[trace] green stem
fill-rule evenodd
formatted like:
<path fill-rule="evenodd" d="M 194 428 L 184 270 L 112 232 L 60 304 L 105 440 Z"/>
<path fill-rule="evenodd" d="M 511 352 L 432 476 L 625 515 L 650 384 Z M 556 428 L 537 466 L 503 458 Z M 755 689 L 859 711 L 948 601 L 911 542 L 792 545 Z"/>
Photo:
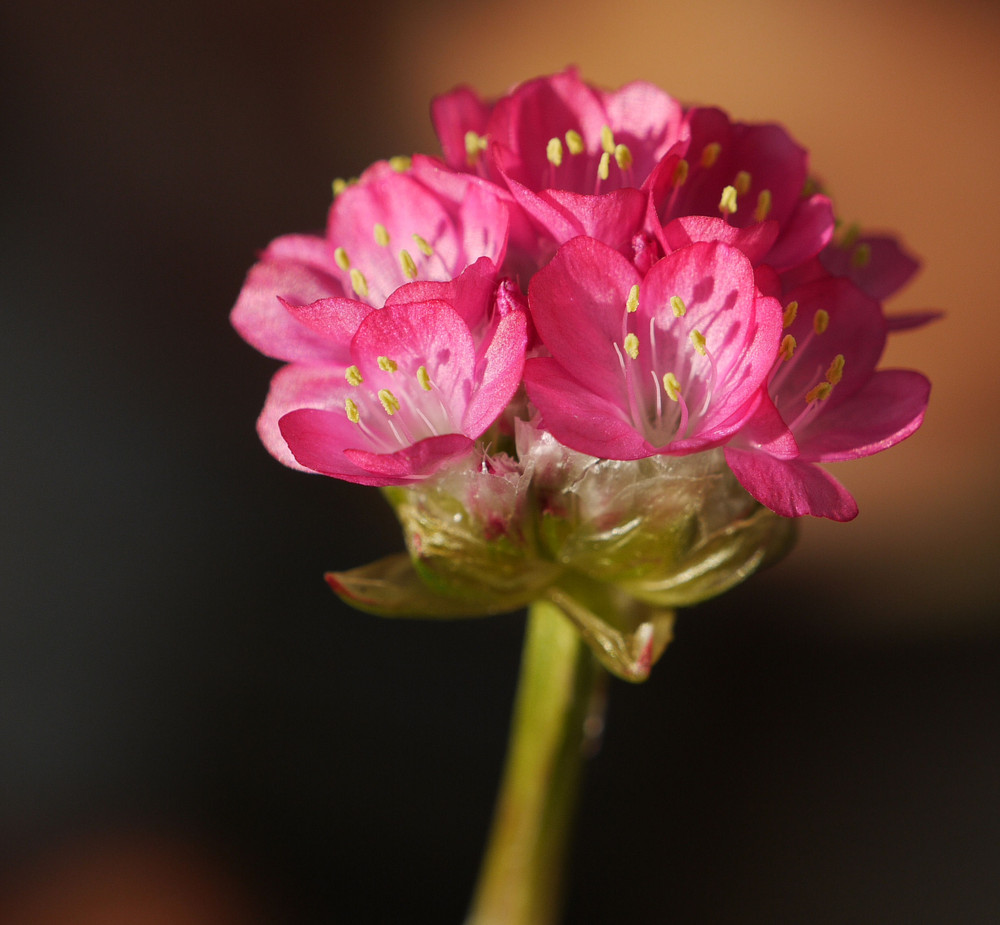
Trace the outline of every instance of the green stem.
<path fill-rule="evenodd" d="M 554 925 L 560 910 L 563 861 L 574 807 L 585 736 L 585 722 L 594 711 L 596 687 L 603 673 L 570 621 L 549 601 L 537 601 L 530 608 L 506 762 L 491 831 L 467 925 Z"/>

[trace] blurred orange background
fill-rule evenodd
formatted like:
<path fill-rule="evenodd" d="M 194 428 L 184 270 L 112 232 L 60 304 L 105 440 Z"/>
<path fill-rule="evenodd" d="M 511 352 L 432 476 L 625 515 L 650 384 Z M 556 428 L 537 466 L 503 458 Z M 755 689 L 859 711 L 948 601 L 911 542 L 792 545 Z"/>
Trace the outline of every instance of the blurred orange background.
<path fill-rule="evenodd" d="M 4 5 L 5 189 L 2 206 L 5 399 L 0 641 L 0 921 L 17 925 L 78 921 L 458 922 L 472 882 L 502 753 L 521 625 L 515 618 L 448 625 L 382 622 L 341 608 L 319 580 L 324 568 L 351 566 L 399 548 L 398 532 L 376 493 L 280 469 L 257 445 L 252 426 L 273 368 L 229 331 L 226 315 L 256 251 L 278 234 L 323 226 L 331 182 L 389 154 L 436 150 L 427 112 L 431 96 L 464 82 L 493 95 L 520 80 L 577 63 L 586 79 L 608 87 L 648 79 L 684 101 L 720 105 L 740 120 L 780 121 L 807 148 L 843 219 L 898 233 L 925 268 L 888 309 L 943 308 L 945 320 L 893 339 L 883 364 L 922 369 L 935 383 L 924 428 L 890 453 L 835 468 L 862 508 L 851 525 L 808 521 L 790 558 L 730 595 L 681 616 L 676 641 L 645 687 L 614 686 L 606 749 L 592 765 L 580 825 L 569 921 L 608 922 L 630 898 L 633 922 L 987 922 L 999 906 L 1000 799 L 994 778 L 1000 750 L 1000 594 L 996 588 L 999 426 L 990 401 L 1000 329 L 1000 269 L 992 223 L 999 201 L 1000 8 L 989 0 L 888 2 L 556 3 L 544 0 L 466 3 L 245 3 L 15 0 Z"/>

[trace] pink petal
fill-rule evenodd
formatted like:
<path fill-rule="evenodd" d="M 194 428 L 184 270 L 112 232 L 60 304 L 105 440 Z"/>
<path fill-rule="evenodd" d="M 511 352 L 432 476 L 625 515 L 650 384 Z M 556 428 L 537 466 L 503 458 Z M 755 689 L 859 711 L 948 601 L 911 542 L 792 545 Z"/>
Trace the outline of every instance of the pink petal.
<path fill-rule="evenodd" d="M 832 206 L 828 198 L 817 194 L 796 204 L 789 218 L 782 224 L 780 236 L 767 257 L 767 262 L 777 270 L 781 271 L 798 266 L 819 254 L 832 238 L 835 226 Z"/>
<path fill-rule="evenodd" d="M 763 453 L 726 447 L 725 452 L 726 461 L 743 487 L 759 502 L 782 516 L 795 517 L 806 515 L 825 517 L 837 521 L 849 521 L 858 514 L 857 505 L 849 493 L 836 479 L 814 464 L 800 460 L 779 460 Z"/>
<path fill-rule="evenodd" d="M 466 86 L 460 86 L 449 93 L 436 97 L 431 103 L 431 117 L 447 163 L 456 170 L 469 169 L 465 139 L 466 133 L 470 131 L 483 136 L 492 106 L 480 99 L 474 90 Z"/>
<path fill-rule="evenodd" d="M 919 261 L 904 251 L 896 239 L 888 236 L 866 235 L 856 239 L 848 249 L 838 245 L 831 245 L 820 254 L 820 260 L 831 274 L 849 277 L 863 290 L 874 298 L 884 300 L 903 287 L 919 269 Z M 862 260 L 857 258 L 864 253 Z"/>
<path fill-rule="evenodd" d="M 772 248 L 780 229 L 778 223 L 773 221 L 760 222 L 745 228 L 738 228 L 725 222 L 721 218 L 705 216 L 685 216 L 672 220 L 663 230 L 663 243 L 671 252 L 696 242 L 720 242 L 738 248 L 754 266 L 760 263 Z"/>
<path fill-rule="evenodd" d="M 922 374 L 906 370 L 884 370 L 875 373 L 864 387 L 840 405 L 826 409 L 798 434 L 797 438 L 803 458 L 824 461 L 846 460 L 871 455 L 889 448 L 912 434 L 922 423 L 929 399 L 930 381 Z"/>
<path fill-rule="evenodd" d="M 564 445 L 581 452 L 602 458 L 621 459 L 636 459 L 651 456 L 656 450 L 624 418 L 620 404 L 582 386 L 553 358 L 529 358 L 525 364 L 524 381 L 529 397 L 542 414 L 541 426 Z"/>
<path fill-rule="evenodd" d="M 392 454 L 377 454 L 362 450 L 345 449 L 344 455 L 379 481 L 367 483 L 382 485 L 403 484 L 430 476 L 447 464 L 454 462 L 468 454 L 473 449 L 473 441 L 462 434 L 449 434 L 427 438 Z"/>
<path fill-rule="evenodd" d="M 477 370 L 477 385 L 466 409 L 462 422 L 462 432 L 472 437 L 479 437 L 503 411 L 519 387 L 523 370 L 527 337 L 527 318 L 522 312 L 514 311 L 502 318 Z"/>

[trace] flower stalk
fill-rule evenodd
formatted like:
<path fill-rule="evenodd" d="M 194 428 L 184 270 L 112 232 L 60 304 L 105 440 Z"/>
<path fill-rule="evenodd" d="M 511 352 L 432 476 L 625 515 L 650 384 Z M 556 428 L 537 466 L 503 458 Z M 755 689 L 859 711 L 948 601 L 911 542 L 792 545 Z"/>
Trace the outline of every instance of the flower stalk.
<path fill-rule="evenodd" d="M 588 730 L 599 728 L 604 703 L 597 690 L 608 678 L 572 624 L 555 605 L 542 599 L 530 606 L 506 763 L 499 791 L 494 818 L 471 909 L 465 925 L 550 925 L 558 921 L 562 890 L 562 873 Z"/>

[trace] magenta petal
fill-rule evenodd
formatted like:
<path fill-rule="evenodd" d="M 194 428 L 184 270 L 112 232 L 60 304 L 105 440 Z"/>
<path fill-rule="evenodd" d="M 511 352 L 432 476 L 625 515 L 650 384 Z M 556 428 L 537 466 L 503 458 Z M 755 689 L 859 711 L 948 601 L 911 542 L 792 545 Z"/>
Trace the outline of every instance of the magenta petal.
<path fill-rule="evenodd" d="M 523 370 L 527 337 L 527 319 L 521 311 L 513 311 L 502 318 L 477 370 L 478 385 L 469 402 L 462 421 L 462 431 L 472 437 L 479 437 L 502 412 L 519 387 Z"/>
<path fill-rule="evenodd" d="M 779 237 L 767 258 L 767 262 L 777 270 L 782 271 L 798 266 L 815 257 L 829 242 L 834 232 L 835 224 L 832 206 L 828 198 L 820 194 L 798 202 L 789 218 L 783 223 Z"/>
<path fill-rule="evenodd" d="M 267 398 L 257 422 L 257 432 L 266 449 L 283 464 L 296 469 L 306 469 L 294 457 L 279 429 L 278 420 L 291 411 L 303 408 L 331 410 L 343 408 L 342 390 L 345 385 L 343 368 L 317 367 L 293 364 L 281 368 L 272 378 Z"/>
<path fill-rule="evenodd" d="M 367 484 L 385 485 L 402 484 L 430 476 L 442 467 L 468 454 L 473 449 L 473 441 L 462 434 L 449 434 L 427 438 L 392 454 L 378 454 L 362 450 L 348 449 L 343 452 L 346 457 L 377 480 Z"/>
<path fill-rule="evenodd" d="M 744 448 L 758 450 L 780 459 L 788 459 L 797 457 L 800 451 L 795 439 L 775 407 L 769 396 L 763 394 L 761 401 L 753 415 L 739 431 L 730 446 L 736 449 Z"/>
<path fill-rule="evenodd" d="M 466 133 L 471 131 L 479 135 L 484 135 L 491 107 L 480 99 L 474 90 L 466 86 L 460 86 L 451 92 L 434 98 L 431 105 L 431 117 L 447 163 L 454 169 L 461 170 L 470 168 L 465 141 Z"/>
<path fill-rule="evenodd" d="M 625 404 L 620 362 L 613 345 L 622 338 L 622 320 L 630 288 L 641 281 L 633 265 L 616 251 L 604 244 L 589 238 L 580 237 L 572 240 L 561 248 L 551 262 L 534 276 L 529 287 L 529 305 L 536 330 L 550 352 L 566 369 L 583 371 L 589 389 L 616 403 Z"/>
<path fill-rule="evenodd" d="M 599 195 L 586 195 L 565 190 L 553 189 L 546 190 L 539 194 L 539 198 L 556 206 L 564 213 L 571 216 L 581 233 L 598 240 L 618 250 L 626 249 L 635 234 L 641 230 L 647 206 L 647 195 L 638 189 L 623 188 Z M 564 243 L 569 237 L 556 237 L 557 243 Z M 528 204 L 525 209 L 531 210 Z"/>
<path fill-rule="evenodd" d="M 339 354 L 343 354 L 345 366 L 349 365 L 348 354 L 348 347 L 362 320 L 375 309 L 368 304 L 345 298 L 329 298 L 303 305 L 292 304 L 283 299 L 279 299 L 287 312 L 304 326 L 326 338 L 329 352 L 340 360 Z"/>
<path fill-rule="evenodd" d="M 542 414 L 541 426 L 564 445 L 583 453 L 603 458 L 618 459 L 636 459 L 651 456 L 656 450 L 624 419 L 618 404 L 584 388 L 552 358 L 531 358 L 525 363 L 524 380 L 529 397 Z"/>
<path fill-rule="evenodd" d="M 847 276 L 863 290 L 874 298 L 884 300 L 904 286 L 919 269 L 919 262 L 903 250 L 896 239 L 888 236 L 865 235 L 857 239 L 848 247 L 830 245 L 820 255 L 820 260 L 829 272 L 838 276 Z"/>
<path fill-rule="evenodd" d="M 891 333 L 914 330 L 934 321 L 938 320 L 944 316 L 944 312 L 936 310 L 915 310 L 915 311 L 895 313 L 886 316 L 887 329 Z"/>
<path fill-rule="evenodd" d="M 778 236 L 779 225 L 772 221 L 761 222 L 744 228 L 737 228 L 716 217 L 702 216 L 683 216 L 672 221 L 663 228 L 662 243 L 672 251 L 696 242 L 721 242 L 737 248 L 744 253 L 748 260 L 755 266 L 763 260 Z"/>
<path fill-rule="evenodd" d="M 829 474 L 814 464 L 800 460 L 779 460 L 766 454 L 727 447 L 725 451 L 726 461 L 743 487 L 759 502 L 782 516 L 793 517 L 808 515 L 824 517 L 837 521 L 849 521 L 859 513 L 856 502 L 843 486 Z"/>
<path fill-rule="evenodd" d="M 929 397 L 930 382 L 923 374 L 906 370 L 883 370 L 875 373 L 864 387 L 838 406 L 825 409 L 812 426 L 806 426 L 797 437 L 803 458 L 825 461 L 843 460 L 867 456 L 889 448 L 912 434 L 922 423 Z"/>

